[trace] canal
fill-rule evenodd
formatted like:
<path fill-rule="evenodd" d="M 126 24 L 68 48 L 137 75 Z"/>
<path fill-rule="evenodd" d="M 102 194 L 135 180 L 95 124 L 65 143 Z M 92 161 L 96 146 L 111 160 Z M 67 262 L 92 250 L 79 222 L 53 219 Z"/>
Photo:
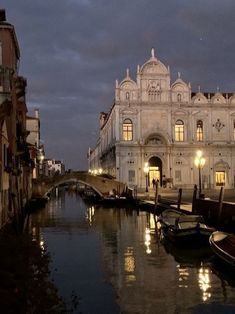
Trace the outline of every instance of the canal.
<path fill-rule="evenodd" d="M 178 249 L 162 240 L 154 215 L 147 212 L 127 209 L 103 208 L 85 204 L 81 198 L 74 193 L 69 193 L 62 190 L 48 202 L 45 208 L 31 215 L 30 222 L 32 233 L 40 241 L 41 249 L 49 251 L 51 258 L 51 277 L 58 289 L 60 295 L 67 303 L 78 299 L 78 306 L 74 308 L 74 313 L 93 314 L 110 314 L 121 313 L 125 314 L 186 313 L 235 313 L 235 282 L 232 273 L 228 271 L 217 262 L 209 248 L 184 250 L 179 248 Z"/>

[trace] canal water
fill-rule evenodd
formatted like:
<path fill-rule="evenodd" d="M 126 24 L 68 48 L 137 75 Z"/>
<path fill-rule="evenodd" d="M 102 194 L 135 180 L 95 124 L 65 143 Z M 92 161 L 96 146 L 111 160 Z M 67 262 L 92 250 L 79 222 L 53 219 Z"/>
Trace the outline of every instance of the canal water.
<path fill-rule="evenodd" d="M 86 205 L 80 197 L 74 193 L 61 191 L 56 197 L 52 197 L 44 209 L 31 215 L 31 225 L 34 233 L 37 233 L 42 249 L 47 250 L 51 256 L 51 277 L 58 288 L 59 293 L 68 304 L 78 299 L 78 306 L 74 308 L 73 313 L 93 314 L 145 314 L 165 313 L 169 314 L 198 313 L 235 313 L 235 279 L 232 272 L 217 262 L 209 248 L 183 250 L 175 247 L 164 241 L 158 228 L 154 215 L 143 211 L 124 209 L 95 207 L 91 205 Z"/>

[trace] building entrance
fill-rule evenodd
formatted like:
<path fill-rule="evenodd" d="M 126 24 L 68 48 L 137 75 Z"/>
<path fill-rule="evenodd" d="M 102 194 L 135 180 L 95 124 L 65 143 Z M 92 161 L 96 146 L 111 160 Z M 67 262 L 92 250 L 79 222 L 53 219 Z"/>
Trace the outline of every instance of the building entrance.
<path fill-rule="evenodd" d="M 224 186 L 225 184 L 225 171 L 216 171 L 216 186 Z"/>
<path fill-rule="evenodd" d="M 161 186 L 162 184 L 162 162 L 160 158 L 153 156 L 155 157 L 151 157 L 149 161 L 149 183 L 151 186 L 153 179 L 156 181 L 158 180 L 160 183 Z"/>

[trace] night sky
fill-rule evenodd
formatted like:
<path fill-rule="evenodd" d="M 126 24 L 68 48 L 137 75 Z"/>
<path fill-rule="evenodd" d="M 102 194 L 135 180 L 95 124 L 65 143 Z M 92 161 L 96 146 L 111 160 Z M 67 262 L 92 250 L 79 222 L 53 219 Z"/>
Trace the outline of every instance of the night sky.
<path fill-rule="evenodd" d="M 87 168 L 86 154 L 89 147 L 94 147 L 98 137 L 99 113 L 110 109 L 114 98 L 115 79 L 121 80 L 125 77 L 126 68 L 130 68 L 130 75 L 135 81 L 137 65 L 141 65 L 149 59 L 151 48 L 155 47 L 155 56 L 170 67 L 172 84 L 177 77 L 177 72 L 181 72 L 181 79 L 192 84 L 192 90 L 197 91 L 200 84 L 201 91 L 216 92 L 218 86 L 221 92 L 235 92 L 235 20 L 234 16 L 235 8 L 234 0 L 128 0 L 2 0 L 0 6 L 6 10 L 7 21 L 14 24 L 21 51 L 20 74 L 28 81 L 27 96 L 28 115 L 33 115 L 34 108 L 39 108 L 41 123 L 41 140 L 45 147 L 46 157 L 63 160 L 67 168 L 83 170 Z"/>

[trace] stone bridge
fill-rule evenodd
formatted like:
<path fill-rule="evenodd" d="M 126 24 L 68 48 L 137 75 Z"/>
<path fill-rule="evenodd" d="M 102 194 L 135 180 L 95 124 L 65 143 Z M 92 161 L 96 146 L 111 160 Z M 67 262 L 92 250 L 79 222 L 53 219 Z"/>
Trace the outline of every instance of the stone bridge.
<path fill-rule="evenodd" d="M 78 171 L 62 175 L 58 175 L 51 177 L 41 177 L 33 180 L 32 193 L 32 198 L 41 198 L 46 197 L 47 193 L 48 193 L 56 187 L 62 184 L 72 182 L 79 182 L 84 184 L 92 188 L 95 192 L 101 196 L 108 195 L 111 190 L 116 189 L 117 193 L 121 193 L 126 190 L 126 185 L 113 179 L 109 179 L 101 176 L 97 176 L 91 175 L 86 172 L 82 171 Z"/>

